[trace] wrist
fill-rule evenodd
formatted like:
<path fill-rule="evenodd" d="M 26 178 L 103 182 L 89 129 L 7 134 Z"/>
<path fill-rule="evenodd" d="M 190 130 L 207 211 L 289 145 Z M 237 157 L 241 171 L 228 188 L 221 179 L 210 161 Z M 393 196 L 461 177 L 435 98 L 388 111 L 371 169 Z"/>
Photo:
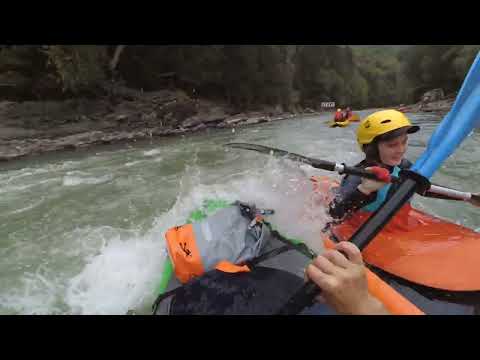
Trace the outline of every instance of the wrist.
<path fill-rule="evenodd" d="M 373 296 L 369 294 L 364 300 L 358 303 L 358 307 L 356 311 L 355 315 L 391 315 L 380 301 Z"/>

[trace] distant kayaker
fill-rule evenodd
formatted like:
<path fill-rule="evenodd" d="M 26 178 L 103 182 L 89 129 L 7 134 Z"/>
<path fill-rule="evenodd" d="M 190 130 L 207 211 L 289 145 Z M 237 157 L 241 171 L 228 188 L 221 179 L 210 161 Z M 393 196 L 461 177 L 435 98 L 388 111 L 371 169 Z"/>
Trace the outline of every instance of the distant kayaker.
<path fill-rule="evenodd" d="M 334 117 L 334 121 L 337 122 L 343 122 L 344 120 L 344 115 L 341 109 L 337 109 L 337 110 Z"/>
<path fill-rule="evenodd" d="M 309 279 L 319 286 L 322 292 L 317 301 L 325 303 L 331 307 L 337 314 L 350 315 L 389 315 L 389 313 L 381 302 L 369 293 L 367 283 L 365 268 L 360 250 L 353 243 L 344 241 L 336 244 L 336 250 L 327 250 L 320 255 L 306 268 L 305 277 Z M 309 314 L 315 315 L 315 308 Z"/>
<path fill-rule="evenodd" d="M 345 113 L 344 118 L 347 119 L 351 118 L 353 116 L 352 109 L 351 111 L 350 107 L 347 107 L 345 111 Z"/>

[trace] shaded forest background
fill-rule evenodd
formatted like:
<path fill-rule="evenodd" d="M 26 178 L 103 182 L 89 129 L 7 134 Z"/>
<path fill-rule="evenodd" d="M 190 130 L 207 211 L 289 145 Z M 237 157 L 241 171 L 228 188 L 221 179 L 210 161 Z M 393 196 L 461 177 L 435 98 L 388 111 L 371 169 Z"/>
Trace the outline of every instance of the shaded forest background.
<path fill-rule="evenodd" d="M 446 95 L 458 90 L 476 54 L 480 49 L 480 45 L 386 45 L 382 46 L 286 45 L 261 45 L 143 46 L 53 45 L 45 46 L 33 45 L 29 46 L 0 46 L 0 100 L 20 101 L 33 100 L 59 100 L 78 97 L 95 98 L 111 95 L 115 84 L 145 91 L 155 91 L 163 89 L 182 89 L 192 96 L 223 102 L 240 110 L 248 110 L 267 105 L 280 107 L 284 111 L 299 111 L 306 108 L 319 109 L 321 102 L 332 101 L 339 106 L 351 106 L 355 108 L 382 107 L 418 101 L 423 93 L 433 88 L 442 88 Z"/>

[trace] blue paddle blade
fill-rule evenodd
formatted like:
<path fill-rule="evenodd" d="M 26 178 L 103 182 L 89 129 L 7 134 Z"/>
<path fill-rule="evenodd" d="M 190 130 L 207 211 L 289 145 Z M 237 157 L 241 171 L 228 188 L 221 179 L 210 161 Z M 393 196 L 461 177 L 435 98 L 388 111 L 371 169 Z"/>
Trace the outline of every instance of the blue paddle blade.
<path fill-rule="evenodd" d="M 442 164 L 455 150 L 458 146 L 472 131 L 472 130 L 480 125 L 480 54 L 479 52 L 467 75 L 451 110 L 445 117 L 432 135 L 430 139 L 426 150 L 416 162 L 411 169 L 429 179 Z"/>

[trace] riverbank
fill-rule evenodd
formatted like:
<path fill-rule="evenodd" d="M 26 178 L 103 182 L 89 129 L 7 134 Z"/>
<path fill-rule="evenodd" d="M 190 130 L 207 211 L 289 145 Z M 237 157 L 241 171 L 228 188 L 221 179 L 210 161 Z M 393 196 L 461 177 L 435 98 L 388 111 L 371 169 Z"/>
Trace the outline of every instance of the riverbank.
<path fill-rule="evenodd" d="M 156 137 L 181 135 L 213 128 L 234 128 L 287 119 L 303 114 L 319 114 L 309 108 L 301 113 L 284 112 L 278 107 L 264 107 L 255 111 L 238 112 L 226 104 L 202 99 L 193 99 L 181 90 L 166 90 L 151 92 L 144 92 L 126 88 L 119 88 L 111 97 L 92 100 L 84 99 L 38 102 L 34 101 L 20 102 L 0 101 L 0 161 L 9 161 L 24 157 L 53 151 L 72 150 L 103 144 L 110 144 Z"/>
<path fill-rule="evenodd" d="M 421 101 L 414 104 L 408 105 L 401 105 L 395 108 L 407 113 L 435 113 L 440 115 L 444 115 L 448 113 L 453 105 L 455 99 L 455 95 L 451 95 L 449 96 L 438 100 L 432 101 Z"/>
<path fill-rule="evenodd" d="M 86 99 L 74 99 L 63 101 L 37 101 L 15 102 L 6 101 L 0 102 L 0 161 L 9 161 L 28 156 L 57 151 L 81 149 L 102 144 L 110 144 L 158 137 L 177 136 L 209 129 L 242 127 L 262 123 L 288 119 L 301 115 L 318 115 L 322 113 L 309 109 L 295 113 L 282 111 L 280 107 L 263 107 L 254 111 L 240 112 L 236 111 L 225 103 L 202 99 L 193 99 L 181 90 L 164 90 L 152 92 L 144 92 L 128 88 L 116 88 L 114 93 L 107 97 L 92 100 Z M 454 101 L 453 97 L 430 102 L 422 102 L 397 108 L 408 113 L 433 112 L 446 115 Z"/>

